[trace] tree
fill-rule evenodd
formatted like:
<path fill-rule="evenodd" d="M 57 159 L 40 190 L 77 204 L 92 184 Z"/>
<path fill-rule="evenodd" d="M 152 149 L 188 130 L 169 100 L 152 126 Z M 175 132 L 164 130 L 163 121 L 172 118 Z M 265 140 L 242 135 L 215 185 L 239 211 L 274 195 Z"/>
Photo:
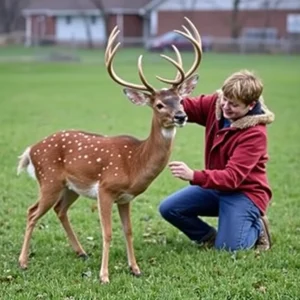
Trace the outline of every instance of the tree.
<path fill-rule="evenodd" d="M 105 45 L 106 45 L 108 37 L 110 33 L 109 23 L 109 13 L 106 8 L 103 0 L 91 0 L 99 11 L 100 11 L 101 16 L 103 17 L 104 25 L 104 30 L 106 39 L 105 41 Z"/>
<path fill-rule="evenodd" d="M 1 30 L 5 33 L 9 33 L 16 29 L 17 23 L 21 16 L 21 11 L 25 6 L 28 2 L 30 0 L 0 0 L 0 32 Z"/>

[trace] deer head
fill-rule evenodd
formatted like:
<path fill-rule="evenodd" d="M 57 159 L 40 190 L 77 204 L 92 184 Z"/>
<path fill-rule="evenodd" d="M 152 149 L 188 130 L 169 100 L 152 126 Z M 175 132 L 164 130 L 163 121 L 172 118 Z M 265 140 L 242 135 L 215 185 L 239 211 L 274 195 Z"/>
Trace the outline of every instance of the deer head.
<path fill-rule="evenodd" d="M 125 81 L 116 74 L 113 67 L 113 60 L 120 45 L 120 42 L 113 46 L 120 31 L 116 25 L 109 37 L 105 55 L 106 66 L 109 74 L 112 79 L 119 84 L 125 87 L 124 92 L 131 101 L 133 103 L 137 105 L 148 105 L 153 109 L 154 117 L 162 128 L 168 129 L 176 127 L 181 127 L 185 125 L 187 118 L 182 106 L 182 99 L 193 91 L 198 81 L 198 75 L 191 76 L 198 67 L 201 61 L 202 51 L 200 35 L 192 22 L 187 18 L 185 18 L 191 27 L 193 34 L 183 25 L 184 32 L 177 30 L 174 31 L 190 40 L 193 45 L 195 52 L 195 56 L 194 63 L 186 73 L 183 68 L 181 55 L 177 47 L 173 45 L 173 48 L 176 54 L 177 61 L 166 55 L 160 55 L 165 59 L 174 65 L 177 69 L 177 75 L 175 79 L 171 80 L 157 76 L 155 77 L 159 80 L 172 86 L 168 89 L 156 90 L 146 79 L 143 72 L 142 63 L 143 56 L 141 54 L 138 59 L 138 73 L 141 80 L 142 84 L 136 84 Z"/>

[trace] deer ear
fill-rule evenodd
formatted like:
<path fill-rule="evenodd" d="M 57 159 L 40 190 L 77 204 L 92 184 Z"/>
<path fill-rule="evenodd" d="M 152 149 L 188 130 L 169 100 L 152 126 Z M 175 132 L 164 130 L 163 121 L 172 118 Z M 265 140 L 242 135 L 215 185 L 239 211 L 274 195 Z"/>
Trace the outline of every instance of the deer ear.
<path fill-rule="evenodd" d="M 126 88 L 123 90 L 125 94 L 129 99 L 131 102 L 137 105 L 141 106 L 146 105 L 150 105 L 150 95 L 149 95 L 145 93 L 134 89 Z"/>
<path fill-rule="evenodd" d="M 188 96 L 192 93 L 196 86 L 197 85 L 199 76 L 196 74 L 192 76 L 187 78 L 179 87 L 179 92 L 180 96 L 184 97 Z"/>

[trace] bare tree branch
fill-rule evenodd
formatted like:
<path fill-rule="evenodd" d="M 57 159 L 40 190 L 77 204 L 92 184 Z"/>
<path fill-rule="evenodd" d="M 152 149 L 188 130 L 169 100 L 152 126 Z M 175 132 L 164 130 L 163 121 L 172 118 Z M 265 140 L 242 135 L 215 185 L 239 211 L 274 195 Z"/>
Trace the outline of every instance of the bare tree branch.
<path fill-rule="evenodd" d="M 0 30 L 4 31 L 2 32 L 9 33 L 15 29 L 16 24 L 18 20 L 21 16 L 21 11 L 23 7 L 27 4 L 28 4 L 29 0 L 0 0 Z"/>

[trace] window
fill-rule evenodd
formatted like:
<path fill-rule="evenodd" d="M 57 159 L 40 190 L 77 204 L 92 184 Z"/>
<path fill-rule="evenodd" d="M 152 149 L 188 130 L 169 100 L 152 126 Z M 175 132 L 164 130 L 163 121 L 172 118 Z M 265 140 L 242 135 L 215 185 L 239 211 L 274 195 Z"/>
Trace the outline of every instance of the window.
<path fill-rule="evenodd" d="M 91 24 L 94 24 L 92 25 L 96 24 L 97 21 L 97 17 L 95 16 L 91 16 Z"/>
<path fill-rule="evenodd" d="M 72 17 L 70 16 L 66 16 L 66 24 L 71 24 L 72 21 Z"/>

